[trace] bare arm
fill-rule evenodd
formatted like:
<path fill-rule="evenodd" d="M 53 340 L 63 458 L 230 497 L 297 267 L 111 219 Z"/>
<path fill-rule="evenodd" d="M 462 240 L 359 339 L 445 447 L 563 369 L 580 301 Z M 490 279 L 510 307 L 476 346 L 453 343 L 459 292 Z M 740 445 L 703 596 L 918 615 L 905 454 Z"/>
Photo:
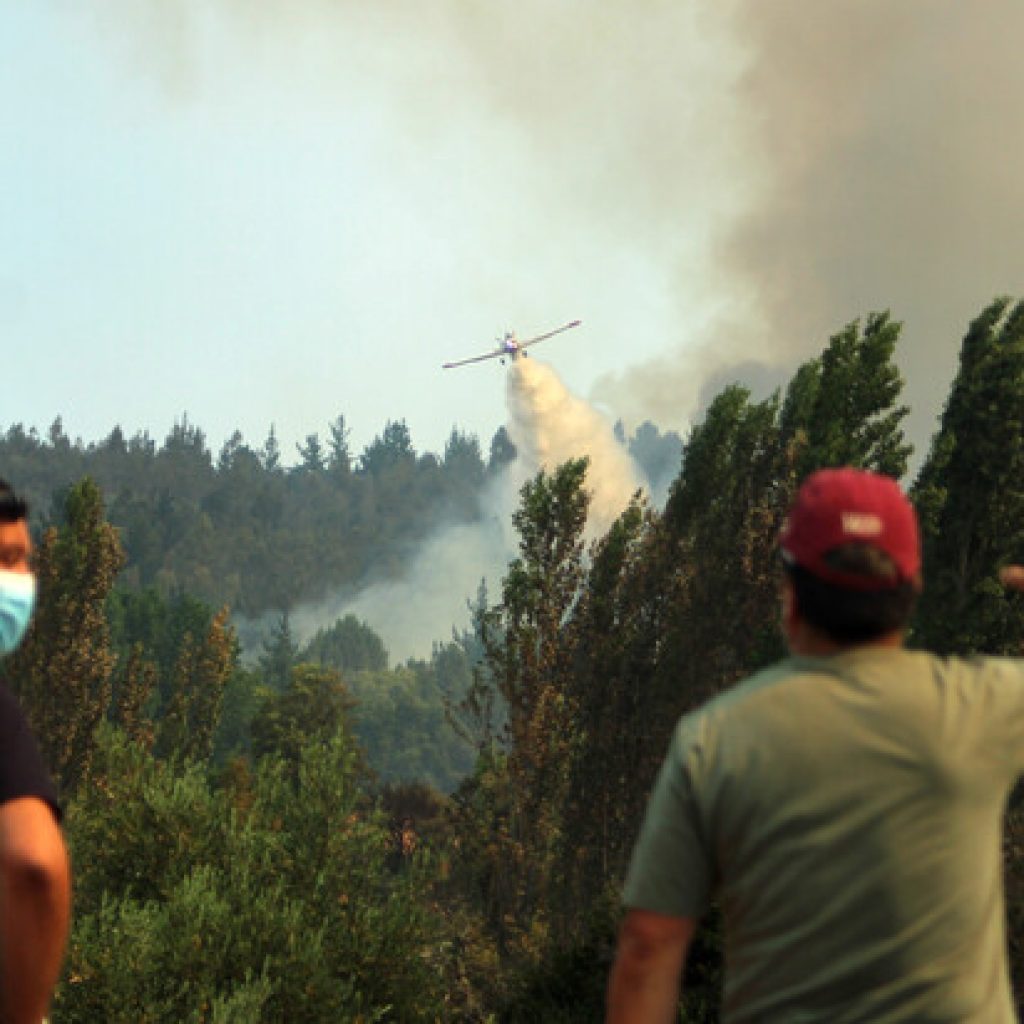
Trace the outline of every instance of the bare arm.
<path fill-rule="evenodd" d="M 44 801 L 34 797 L 21 797 L 0 805 L 0 949 L 2 953 L 2 993 L 5 1024 L 39 1024 L 47 1012 L 52 992 L 60 973 L 70 920 L 70 868 L 61 830 L 50 808 Z"/>
<path fill-rule="evenodd" d="M 609 979 L 606 1024 L 663 1024 L 676 1018 L 682 971 L 696 924 L 696 920 L 634 909 L 628 912 L 620 929 L 616 959 Z"/>
<path fill-rule="evenodd" d="M 1009 565 L 1000 570 L 1000 580 L 1006 587 L 1024 592 L 1024 566 L 1020 565 Z"/>

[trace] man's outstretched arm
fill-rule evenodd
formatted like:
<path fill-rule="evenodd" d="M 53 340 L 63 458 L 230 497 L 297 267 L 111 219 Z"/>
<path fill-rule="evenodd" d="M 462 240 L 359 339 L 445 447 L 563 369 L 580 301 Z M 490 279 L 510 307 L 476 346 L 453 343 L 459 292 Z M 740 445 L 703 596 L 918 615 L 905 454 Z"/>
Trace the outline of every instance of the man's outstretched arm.
<path fill-rule="evenodd" d="M 608 982 L 606 1024 L 663 1024 L 675 1020 L 680 994 L 681 975 L 696 924 L 695 919 L 671 916 L 634 908 L 628 911 L 620 930 L 616 958 Z"/>
<path fill-rule="evenodd" d="M 70 920 L 70 868 L 61 830 L 49 805 L 36 797 L 22 797 L 0 804 L 0 935 L 2 1019 L 6 1024 L 38 1024 L 47 1013 L 53 989 L 60 973 Z"/>

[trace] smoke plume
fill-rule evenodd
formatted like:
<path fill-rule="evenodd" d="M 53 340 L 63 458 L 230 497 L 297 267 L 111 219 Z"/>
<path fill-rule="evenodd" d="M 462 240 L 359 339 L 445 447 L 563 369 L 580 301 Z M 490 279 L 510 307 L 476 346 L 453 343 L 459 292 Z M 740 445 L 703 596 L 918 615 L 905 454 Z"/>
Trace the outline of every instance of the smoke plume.
<path fill-rule="evenodd" d="M 950 0 L 834 0 L 824 5 L 803 0 L 747 1 L 725 7 L 729 34 L 747 56 L 729 98 L 736 144 L 746 153 L 745 165 L 754 171 L 745 207 L 720 223 L 713 259 L 722 292 L 731 296 L 729 316 L 709 323 L 696 357 L 660 360 L 607 378 L 597 390 L 611 401 L 621 394 L 640 401 L 654 418 L 693 396 L 693 376 L 746 379 L 753 359 L 761 379 L 785 377 L 849 320 L 887 307 L 905 325 L 898 353 L 912 411 L 908 430 L 921 458 L 951 380 L 960 343 L 969 321 L 995 294 L 1020 294 L 1024 280 L 1024 211 L 1017 174 L 1024 151 L 1024 121 L 1018 112 L 1024 77 L 1018 42 L 1024 29 L 1024 6 L 1014 0 L 995 0 L 969 5 Z"/>
<path fill-rule="evenodd" d="M 428 656 L 432 644 L 470 626 L 468 605 L 484 579 L 493 601 L 509 561 L 515 556 L 517 541 L 510 521 L 517 506 L 521 486 L 541 470 L 550 472 L 567 460 L 585 456 L 589 461 L 586 480 L 591 502 L 585 536 L 592 540 L 604 534 L 641 486 L 639 471 L 604 416 L 588 403 L 572 394 L 551 367 L 531 358 L 517 358 L 507 374 L 508 431 L 518 455 L 481 494 L 478 523 L 451 525 L 438 530 L 411 557 L 404 579 L 372 584 L 348 601 L 341 598 L 297 609 L 292 616 L 292 627 L 303 640 L 348 613 L 366 622 L 383 638 L 393 660 Z"/>
<path fill-rule="evenodd" d="M 507 400 L 510 417 L 508 432 L 519 453 L 513 468 L 515 477 L 527 479 L 541 469 L 549 471 L 572 458 L 586 456 L 589 460 L 587 479 L 590 501 L 587 533 L 592 538 L 603 535 L 641 485 L 637 467 L 625 449 L 618 441 L 608 420 L 591 405 L 570 392 L 552 368 L 533 359 L 519 358 L 513 364 L 507 377 Z"/>

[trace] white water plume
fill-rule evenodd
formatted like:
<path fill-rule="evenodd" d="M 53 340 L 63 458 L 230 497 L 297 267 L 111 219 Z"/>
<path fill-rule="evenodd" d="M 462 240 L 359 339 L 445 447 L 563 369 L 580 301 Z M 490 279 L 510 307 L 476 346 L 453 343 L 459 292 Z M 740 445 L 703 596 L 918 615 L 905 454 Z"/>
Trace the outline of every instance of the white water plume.
<path fill-rule="evenodd" d="M 611 424 L 598 410 L 569 391 L 553 368 L 534 359 L 520 358 L 513 363 L 507 378 L 507 400 L 510 417 L 508 432 L 517 449 L 517 459 L 513 467 L 522 482 L 542 469 L 549 472 L 570 459 L 586 456 L 589 460 L 586 483 L 591 496 L 587 535 L 591 539 L 601 536 L 621 513 L 641 484 L 639 471 L 625 448 L 616 438 Z"/>
<path fill-rule="evenodd" d="M 444 526 L 425 541 L 412 556 L 404 578 L 369 585 L 352 598 L 337 597 L 297 608 L 290 617 L 293 630 L 302 642 L 348 613 L 367 623 L 384 641 L 393 663 L 429 655 L 433 643 L 470 627 L 469 601 L 475 599 L 481 580 L 485 580 L 492 601 L 497 594 L 506 568 L 518 549 L 511 518 L 518 504 L 520 487 L 542 469 L 549 472 L 569 459 L 585 456 L 589 459 L 586 483 L 591 499 L 586 535 L 589 540 L 604 534 L 641 485 L 639 472 L 623 445 L 616 440 L 611 423 L 588 403 L 571 394 L 552 368 L 533 359 L 517 358 L 508 372 L 507 397 L 509 420 L 507 430 L 517 449 L 516 459 L 481 493 L 479 521 Z"/>

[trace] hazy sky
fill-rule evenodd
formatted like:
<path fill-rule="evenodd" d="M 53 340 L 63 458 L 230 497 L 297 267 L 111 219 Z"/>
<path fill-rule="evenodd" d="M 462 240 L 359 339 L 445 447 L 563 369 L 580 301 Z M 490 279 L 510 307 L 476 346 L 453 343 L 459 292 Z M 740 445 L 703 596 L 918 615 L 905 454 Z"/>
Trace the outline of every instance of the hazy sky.
<path fill-rule="evenodd" d="M 712 386 L 735 376 L 769 388 L 852 317 L 886 307 L 907 324 L 903 354 L 915 441 L 927 439 L 944 397 L 967 322 L 991 296 L 1024 293 L 1024 209 L 1021 193 L 1024 4 L 1016 0 L 771 0 L 552 2 L 277 0 L 105 0 L 101 5 L 37 0 L 0 5 L 0 331 L 12 349 L 0 420 L 45 428 L 60 413 L 71 435 L 96 441 L 116 425 L 162 439 L 182 412 L 207 431 L 214 451 L 235 427 L 258 446 L 273 423 L 285 449 L 344 413 L 357 452 L 391 419 L 406 418 L 418 449 L 439 451 L 454 424 L 488 439 L 506 418 L 503 371 L 495 363 L 442 372 L 441 362 L 482 351 L 507 327 L 529 335 L 579 317 L 584 325 L 537 349 L 576 393 L 627 419 L 682 430 Z"/>

